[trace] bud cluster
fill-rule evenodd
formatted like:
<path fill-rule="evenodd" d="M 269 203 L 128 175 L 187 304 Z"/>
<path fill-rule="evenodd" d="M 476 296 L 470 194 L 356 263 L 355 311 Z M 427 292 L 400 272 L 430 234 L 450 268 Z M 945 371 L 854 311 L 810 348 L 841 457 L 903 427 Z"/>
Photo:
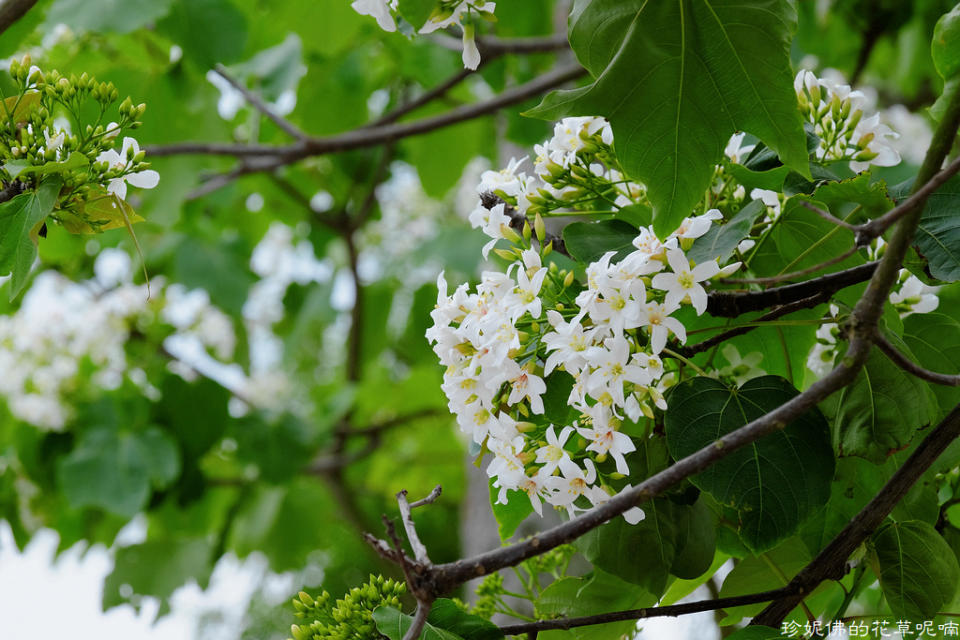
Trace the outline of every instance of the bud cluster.
<path fill-rule="evenodd" d="M 55 176 L 62 184 L 57 205 L 50 217 L 75 233 L 88 233 L 121 226 L 129 222 L 132 211 L 123 211 L 127 184 L 149 189 L 157 184 L 159 175 L 149 167 L 135 139 L 124 136 L 120 151 L 114 148 L 121 132 L 137 128 L 146 107 L 142 104 L 136 106 L 128 96 L 117 107 L 117 121 L 103 122 L 120 95 L 113 83 L 100 82 L 87 74 L 64 76 L 55 70 L 45 73 L 35 66 L 28 55 L 10 62 L 10 72 L 17 87 L 17 93 L 0 101 L 0 179 L 6 187 L 16 183 L 19 191 L 35 190 L 41 182 Z M 94 120 L 86 114 L 98 113 Z"/>
<path fill-rule="evenodd" d="M 795 78 L 794 85 L 803 117 L 811 126 L 820 140 L 815 152 L 818 159 L 826 161 L 850 161 L 851 170 L 862 171 L 871 166 L 894 166 L 900 162 L 900 155 L 890 142 L 900 136 L 880 121 L 878 113 L 865 118 L 864 109 L 867 100 L 862 92 L 853 90 L 847 85 L 837 84 L 823 78 L 817 78 L 810 70 L 801 70 Z"/>
<path fill-rule="evenodd" d="M 292 640 L 378 640 L 383 637 L 377 630 L 372 614 L 377 607 L 384 606 L 400 609 L 400 597 L 405 593 L 406 587 L 404 583 L 371 574 L 367 583 L 353 588 L 341 599 L 332 602 L 332 596 L 325 590 L 317 599 L 302 591 L 292 600 L 296 616 L 302 623 L 291 625 Z"/>

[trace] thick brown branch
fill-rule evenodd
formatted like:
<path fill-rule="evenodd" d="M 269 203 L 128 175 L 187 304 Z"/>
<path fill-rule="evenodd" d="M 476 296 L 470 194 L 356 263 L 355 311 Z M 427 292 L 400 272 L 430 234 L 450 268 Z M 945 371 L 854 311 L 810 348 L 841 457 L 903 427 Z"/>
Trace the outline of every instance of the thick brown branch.
<path fill-rule="evenodd" d="M 25 15 L 37 2 L 37 0 L 0 0 L 0 33 L 4 32 Z"/>
<path fill-rule="evenodd" d="M 878 493 L 818 555 L 792 579 L 788 586 L 794 588 L 794 592 L 774 602 L 752 620 L 752 624 L 777 626 L 782 620 L 800 601 L 823 581 L 829 579 L 838 579 L 843 576 L 845 563 L 850 554 L 880 526 L 886 517 L 946 448 L 951 443 L 960 435 L 960 405 L 958 405 L 923 441 Z"/>
<path fill-rule="evenodd" d="M 826 275 L 803 282 L 760 291 L 714 291 L 709 294 L 707 312 L 716 317 L 736 317 L 745 313 L 764 309 L 778 305 L 786 304 L 820 295 L 830 295 L 846 287 L 869 280 L 876 269 L 878 262 L 872 262 L 866 264 Z"/>
<path fill-rule="evenodd" d="M 894 362 L 898 366 L 915 376 L 922 379 L 936 384 L 948 386 L 960 386 L 960 375 L 953 375 L 934 372 L 924 368 L 911 360 L 901 352 L 888 340 L 880 333 L 878 333 L 875 340 L 876 346 Z"/>
<path fill-rule="evenodd" d="M 306 139 L 310 137 L 292 123 L 274 112 L 257 94 L 235 79 L 229 74 L 225 66 L 219 63 L 214 67 L 214 72 L 219 75 L 225 80 L 234 88 L 241 93 L 246 100 L 256 109 L 273 122 L 282 130 L 292 137 L 298 140 Z"/>
<path fill-rule="evenodd" d="M 635 620 L 659 617 L 673 617 L 706 611 L 712 611 L 727 608 L 772 601 L 791 594 L 795 591 L 787 586 L 779 589 L 739 596 L 712 599 L 673 605 L 626 610 L 572 618 L 565 618 L 502 626 L 501 631 L 506 635 L 518 635 L 532 631 L 561 630 L 628 620 Z"/>
<path fill-rule="evenodd" d="M 426 133 L 495 112 L 500 109 L 525 101 L 555 87 L 583 76 L 587 71 L 578 65 L 570 65 L 556 69 L 522 85 L 506 90 L 490 100 L 463 106 L 442 114 L 406 123 L 394 124 L 373 128 L 362 128 L 330 137 L 312 137 L 287 145 L 238 144 L 209 142 L 189 142 L 147 147 L 146 153 L 155 157 L 186 154 L 227 155 L 240 157 L 257 156 L 274 158 L 284 164 L 289 164 L 307 157 L 375 146 L 409 137 Z"/>

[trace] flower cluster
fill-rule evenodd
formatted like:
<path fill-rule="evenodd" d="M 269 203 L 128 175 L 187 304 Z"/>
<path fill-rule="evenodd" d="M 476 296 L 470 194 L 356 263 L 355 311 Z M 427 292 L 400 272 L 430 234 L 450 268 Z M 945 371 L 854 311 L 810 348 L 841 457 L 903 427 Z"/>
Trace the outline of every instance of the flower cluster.
<path fill-rule="evenodd" d="M 915 313 L 923 314 L 935 311 L 939 307 L 938 287 L 926 285 L 921 280 L 906 269 L 901 269 L 897 281 L 888 297 L 889 302 L 902 318 Z M 807 367 L 818 377 L 823 377 L 832 369 L 834 360 L 838 354 L 838 343 L 840 339 L 840 323 L 827 321 L 819 327 L 816 334 L 817 341 L 808 356 Z M 835 305 L 829 305 L 827 320 L 838 319 L 841 310 Z"/>
<path fill-rule="evenodd" d="M 612 137 L 606 122 L 598 118 L 574 118 L 558 123 L 553 140 L 539 147 L 535 178 L 518 172 L 515 161 L 504 172 L 484 174 L 479 190 L 498 194 L 504 201 L 494 205 L 488 197 L 470 217 L 493 241 L 506 237 L 518 247 L 497 254 L 513 259 L 505 272 L 486 271 L 474 293 L 463 284 L 450 295 L 442 273 L 438 281 L 439 295 L 427 336 L 445 369 L 443 388 L 461 429 L 493 456 L 486 470 L 499 490 L 498 501 L 505 504 L 509 491 L 524 491 L 538 514 L 544 501 L 572 514 L 609 500 L 615 483 L 630 473 L 627 456 L 637 448 L 633 438 L 647 435 L 640 422 L 654 416 L 654 408 L 665 409 L 664 392 L 676 379 L 660 359 L 670 340 L 686 341 L 686 328 L 674 314 L 688 304 L 700 315 L 707 307 L 706 283 L 737 270 L 739 262 L 722 268 L 715 258 L 692 265 L 685 252 L 723 216 L 717 209 L 687 219 L 662 242 L 649 227 L 640 228 L 631 252 L 607 252 L 586 267 L 586 286 L 576 283 L 573 273 L 542 262 L 550 252 L 540 211 L 575 206 L 585 190 L 606 182 L 609 195 L 627 185 L 621 205 L 633 204 L 642 197 L 642 189 L 634 190 L 610 168 Z M 511 227 L 517 209 L 536 212 L 534 225 L 541 249 L 532 249 L 532 230 L 526 221 L 520 232 Z M 547 398 L 547 382 L 560 387 L 564 378 L 568 384 L 560 398 Z M 637 507 L 624 515 L 636 523 L 643 514 Z M 533 192 L 530 184 L 545 184 Z"/>
<path fill-rule="evenodd" d="M 73 416 L 74 402 L 92 389 L 116 389 L 127 378 L 155 400 L 159 392 L 148 382 L 144 370 L 130 367 L 125 348 L 132 335 L 153 333 L 155 318 L 163 318 L 161 333 L 192 339 L 203 349 L 211 350 L 224 358 L 232 358 L 235 339 L 230 321 L 220 310 L 212 306 L 203 290 L 189 291 L 177 284 L 164 288 L 162 282 L 153 282 L 161 293 L 149 299 L 146 285 L 133 285 L 131 259 L 123 251 L 110 249 L 100 253 L 95 264 L 95 279 L 83 282 L 73 282 L 53 271 L 45 271 L 38 275 L 15 314 L 0 316 L 0 365 L 6 373 L 0 380 L 0 393 L 14 417 L 42 429 L 62 430 Z"/>
<path fill-rule="evenodd" d="M 103 122 L 108 111 L 120 96 L 112 83 L 99 82 L 87 75 L 64 77 L 55 70 L 45 74 L 26 57 L 10 62 L 10 73 L 17 86 L 17 93 L 0 101 L 0 179 L 6 185 L 16 184 L 20 191 L 32 190 L 53 176 L 62 182 L 57 204 L 50 217 L 73 233 L 89 233 L 126 226 L 138 219 L 125 202 L 128 184 L 141 188 L 154 188 L 160 176 L 148 166 L 135 138 L 124 137 L 119 151 L 114 148 L 120 133 L 138 127 L 146 105 L 134 105 L 128 96 L 118 107 L 118 122 Z M 81 116 L 92 109 L 100 114 L 94 122 L 88 122 Z"/>
<path fill-rule="evenodd" d="M 367 583 L 359 587 L 355 587 L 334 603 L 330 594 L 325 590 L 317 599 L 302 591 L 293 601 L 296 617 L 305 622 L 291 625 L 291 633 L 294 640 L 375 640 L 383 637 L 378 631 L 372 616 L 373 611 L 380 605 L 400 609 L 400 596 L 406 592 L 406 584 L 379 576 L 370 575 Z"/>
<path fill-rule="evenodd" d="M 599 117 L 574 117 L 564 119 L 556 124 L 552 138 L 541 145 L 535 145 L 534 174 L 530 175 L 519 170 L 527 158 L 519 160 L 512 159 L 506 168 L 499 171 L 487 171 L 482 174 L 478 191 L 493 193 L 524 215 L 545 215 L 555 211 L 579 211 L 592 212 L 603 209 L 620 208 L 639 203 L 646 203 L 645 187 L 626 178 L 613 150 L 613 135 L 609 122 Z M 495 239 L 505 237 L 499 230 L 504 221 L 503 216 L 478 209 L 471 217 L 472 226 L 483 228 L 484 233 Z"/>
<path fill-rule="evenodd" d="M 851 170 L 862 171 L 871 166 L 894 166 L 900 162 L 900 155 L 891 143 L 899 135 L 882 122 L 878 113 L 865 118 L 864 110 L 868 103 L 863 93 L 824 78 L 817 78 L 810 70 L 801 70 L 795 78 L 794 85 L 804 119 L 811 125 L 819 139 L 819 144 L 815 151 L 816 157 L 823 161 L 850 161 Z"/>
<path fill-rule="evenodd" d="M 425 23 L 419 27 L 419 33 L 424 34 L 456 25 L 462 30 L 463 52 L 462 57 L 465 68 L 476 69 L 480 61 L 480 54 L 475 43 L 475 29 L 472 21 L 474 17 L 491 20 L 497 3 L 483 0 L 436 0 L 434 9 Z M 374 17 L 382 29 L 389 32 L 397 31 L 398 0 L 353 0 L 351 7 L 360 14 Z"/>

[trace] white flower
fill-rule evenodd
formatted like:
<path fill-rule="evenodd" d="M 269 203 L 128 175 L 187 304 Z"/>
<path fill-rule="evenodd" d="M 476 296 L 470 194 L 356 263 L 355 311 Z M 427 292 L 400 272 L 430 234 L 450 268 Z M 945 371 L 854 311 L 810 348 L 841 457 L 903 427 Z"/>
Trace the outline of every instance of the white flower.
<path fill-rule="evenodd" d="M 568 324 L 556 310 L 547 310 L 547 316 L 548 320 L 555 330 L 544 335 L 542 341 L 547 347 L 547 351 L 552 352 L 548 357 L 544 366 L 544 374 L 548 375 L 561 363 L 568 372 L 577 372 L 587 363 L 583 353 L 593 344 L 593 338 L 597 331 L 596 327 L 586 330 L 580 323 L 580 317 L 575 318 Z"/>
<path fill-rule="evenodd" d="M 665 346 L 669 333 L 673 333 L 682 344 L 686 341 L 686 332 L 682 322 L 668 315 L 678 308 L 676 304 L 672 307 L 668 307 L 666 303 L 661 304 L 654 301 L 648 301 L 641 309 L 640 326 L 647 326 L 650 333 L 650 347 L 653 354 L 659 354 Z"/>
<path fill-rule="evenodd" d="M 928 313 L 934 311 L 939 305 L 939 299 L 937 295 L 939 288 L 926 285 L 918 278 L 911 273 L 903 282 L 898 291 L 892 292 L 889 296 L 889 301 L 901 311 L 901 317 L 914 313 Z M 901 278 L 909 272 L 901 269 Z"/>
<path fill-rule="evenodd" d="M 652 286 L 667 292 L 664 303 L 666 307 L 673 307 L 687 300 L 694 306 L 698 315 L 702 315 L 706 309 L 708 301 L 706 291 L 699 283 L 710 279 L 719 273 L 720 269 L 715 260 L 708 261 L 691 268 L 690 264 L 683 252 L 678 249 L 667 250 L 667 259 L 673 273 L 666 272 L 655 275 L 652 280 Z"/>
<path fill-rule="evenodd" d="M 148 189 L 156 187 L 159 181 L 159 175 L 156 171 L 148 169 L 131 173 L 111 179 L 107 186 L 107 191 L 116 195 L 125 200 L 127 191 L 126 182 L 136 187 Z M 132 150 L 133 157 L 140 153 L 140 149 L 136 140 L 130 137 L 125 137 L 120 153 L 113 149 L 101 152 L 96 159 L 99 162 L 106 162 L 111 169 L 123 171 L 127 166 L 128 151 Z"/>
<path fill-rule="evenodd" d="M 373 16 L 377 21 L 381 29 L 390 32 L 396 31 L 396 24 L 391 13 L 391 8 L 396 8 L 396 1 L 380 0 L 355 0 L 350 4 L 354 10 L 361 15 L 366 15 Z"/>
<path fill-rule="evenodd" d="M 763 354 L 759 352 L 751 352 L 745 356 L 741 356 L 735 345 L 727 343 L 721 348 L 721 352 L 730 364 L 726 367 L 722 368 L 717 371 L 718 375 L 732 377 L 739 386 L 749 380 L 766 374 L 766 372 L 758 367 L 763 358 Z"/>
<path fill-rule="evenodd" d="M 546 476 L 552 475 L 558 467 L 564 475 L 576 474 L 580 470 L 571 459 L 569 454 L 563 447 L 574 430 L 573 426 L 567 426 L 562 429 L 559 438 L 556 434 L 554 426 L 550 425 L 546 432 L 547 444 L 537 449 L 535 462 L 543 464 L 542 473 Z"/>

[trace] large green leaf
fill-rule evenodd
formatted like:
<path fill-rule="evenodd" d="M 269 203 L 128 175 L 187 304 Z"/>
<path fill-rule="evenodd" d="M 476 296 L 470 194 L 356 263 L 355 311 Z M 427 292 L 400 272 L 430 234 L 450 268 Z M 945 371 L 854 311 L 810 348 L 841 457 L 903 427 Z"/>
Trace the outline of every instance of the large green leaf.
<path fill-rule="evenodd" d="M 794 5 L 786 0 L 675 0 L 657 3 L 640 0 L 594 0 L 574 13 L 571 25 L 571 46 L 597 79 L 591 87 L 550 94 L 532 114 L 553 120 L 566 115 L 603 115 L 612 122 L 619 159 L 628 174 L 646 184 L 654 210 L 654 227 L 661 237 L 673 231 L 701 198 L 730 135 L 741 129 L 754 134 L 778 152 L 786 166 L 809 176 L 804 132 L 793 89 L 789 52 L 796 19 Z"/>
<path fill-rule="evenodd" d="M 914 247 L 927 261 L 930 274 L 935 278 L 948 282 L 960 281 L 960 215 L 956 214 L 960 201 L 960 177 L 955 176 L 949 180 L 934 193 L 929 196 L 914 239 Z"/>
<path fill-rule="evenodd" d="M 675 554 L 670 570 L 671 574 L 685 580 L 697 578 L 709 569 L 714 559 L 716 548 L 716 519 L 703 500 L 699 500 L 689 507 L 674 506 L 677 532 Z"/>
<path fill-rule="evenodd" d="M 242 54 L 247 36 L 247 20 L 241 11 L 229 0 L 175 0 L 165 18 L 157 23 L 157 30 L 169 37 L 181 47 L 185 58 L 192 60 L 202 69 L 208 69 L 218 63 L 228 64 L 236 60 Z"/>
<path fill-rule="evenodd" d="M 951 316 L 944 313 L 936 312 L 925 314 L 912 314 L 904 319 L 904 341 L 915 356 L 920 364 L 930 370 L 946 374 L 960 375 L 960 322 L 955 315 Z M 937 398 L 942 413 L 948 412 L 960 402 L 960 388 L 941 385 L 931 385 L 931 389 Z M 944 304 L 949 305 L 955 304 L 947 300 Z"/>
<path fill-rule="evenodd" d="M 58 24 L 67 24 L 73 29 L 101 32 L 126 33 L 152 23 L 169 12 L 173 0 L 100 0 L 93 11 L 88 0 L 58 0 L 48 10 L 46 24 L 52 27 Z"/>
<path fill-rule="evenodd" d="M 657 602 L 657 598 L 639 587 L 602 570 L 596 570 L 586 577 L 568 577 L 555 581 L 542 591 L 535 604 L 536 615 L 543 618 L 576 617 L 606 612 L 651 606 Z M 565 637 L 572 637 L 578 640 L 603 640 L 620 637 L 636 627 L 636 621 L 624 621 L 596 626 L 588 626 L 570 630 Z"/>
<path fill-rule="evenodd" d="M 736 509 L 739 517 L 738 530 L 743 539 L 754 551 L 762 551 L 793 534 L 810 514 L 828 501 L 834 462 L 827 423 L 815 408 L 777 431 L 724 457 L 691 479 L 695 485 L 714 496 L 718 502 Z M 784 379 L 774 376 L 764 376 L 748 381 L 738 389 L 730 389 L 717 381 L 703 376 L 681 382 L 669 396 L 665 422 L 668 445 L 672 456 L 678 460 L 708 446 L 722 436 L 758 418 L 800 393 Z"/>
<path fill-rule="evenodd" d="M 935 27 L 931 47 L 932 58 L 937 71 L 943 78 L 948 79 L 956 75 L 960 68 L 960 4 L 939 19 Z"/>
<path fill-rule="evenodd" d="M 373 612 L 373 618 L 377 626 L 377 630 L 391 640 L 402 640 L 413 622 L 413 617 L 405 614 L 391 607 L 385 606 L 379 606 Z M 463 640 L 461 636 L 436 627 L 427 622 L 420 635 L 420 640 Z"/>
<path fill-rule="evenodd" d="M 501 540 L 505 541 L 512 537 L 521 523 L 535 511 L 529 499 L 523 492 L 514 490 L 507 492 L 507 504 L 502 504 L 498 502 L 499 489 L 493 486 L 495 479 L 489 479 L 490 501 L 494 517 L 498 525 L 498 532 Z"/>
<path fill-rule="evenodd" d="M 133 433 L 117 433 L 112 428 L 99 427 L 85 434 L 76 449 L 58 462 L 57 475 L 60 487 L 70 504 L 75 507 L 94 506 L 124 516 L 133 516 L 145 505 L 153 487 L 164 488 L 179 474 L 180 460 L 176 447 L 167 435 L 155 428 Z"/>
<path fill-rule="evenodd" d="M 619 516 L 586 534 L 577 540 L 576 545 L 593 565 L 628 582 L 639 585 L 656 596 L 663 592 L 676 551 L 676 526 L 669 501 L 657 500 L 644 504 L 645 519 L 633 526 Z M 625 562 L 624 558 L 630 558 L 630 562 Z"/>
<path fill-rule="evenodd" d="M 466 640 L 495 640 L 503 638 L 503 634 L 496 625 L 485 619 L 465 612 L 452 599 L 440 598 L 434 602 L 427 622 L 437 628 L 449 631 Z"/>
<path fill-rule="evenodd" d="M 858 456 L 881 464 L 889 454 L 904 447 L 909 443 L 917 429 L 929 424 L 936 418 L 935 408 L 932 404 L 928 386 L 893 363 L 885 354 L 875 349 L 869 355 L 866 363 L 852 383 L 834 394 L 823 405 L 833 420 L 833 437 L 837 454 L 843 456 Z"/>
<path fill-rule="evenodd" d="M 789 636 L 784 636 L 777 630 L 769 627 L 761 626 L 750 626 L 738 630 L 726 637 L 726 640 L 786 640 Z"/>
<path fill-rule="evenodd" d="M 0 205 L 0 275 L 12 274 L 10 295 L 11 300 L 18 295 L 26 283 L 30 270 L 37 255 L 37 233 L 55 205 L 62 183 L 59 178 L 54 177 L 44 180 L 37 190 L 21 194 L 9 201 Z"/>
<path fill-rule="evenodd" d="M 871 540 L 875 554 L 873 559 L 882 590 L 894 615 L 913 620 L 932 619 L 943 605 L 951 601 L 960 581 L 960 568 L 950 546 L 930 524 L 916 521 L 886 523 L 872 536 Z"/>
<path fill-rule="evenodd" d="M 708 232 L 695 240 L 693 245 L 687 253 L 687 257 L 691 262 L 700 263 L 717 258 L 721 264 L 731 256 L 739 243 L 749 235 L 752 226 L 755 221 L 766 209 L 764 203 L 759 200 L 754 200 L 745 206 L 731 219 L 719 225 L 712 225 Z"/>

